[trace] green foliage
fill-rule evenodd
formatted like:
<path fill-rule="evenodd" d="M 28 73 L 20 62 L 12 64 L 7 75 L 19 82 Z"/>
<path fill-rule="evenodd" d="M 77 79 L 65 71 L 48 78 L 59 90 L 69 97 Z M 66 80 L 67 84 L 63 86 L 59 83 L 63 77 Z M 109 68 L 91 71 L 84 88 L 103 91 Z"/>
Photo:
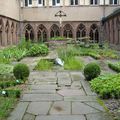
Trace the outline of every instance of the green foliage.
<path fill-rule="evenodd" d="M 11 110 L 12 107 L 13 109 L 13 105 L 14 107 L 17 101 L 17 99 L 15 98 L 1 97 L 0 98 L 0 120 L 5 120 L 6 118 L 7 116 L 8 118 L 9 113 Z"/>
<path fill-rule="evenodd" d="M 28 52 L 28 56 L 34 56 L 43 55 L 47 55 L 48 53 L 48 47 L 44 44 L 33 44 L 29 50 Z"/>
<path fill-rule="evenodd" d="M 120 72 L 120 62 L 113 63 L 109 62 L 108 65 L 111 69 L 117 71 L 115 72 Z"/>
<path fill-rule="evenodd" d="M 13 71 L 14 75 L 16 78 L 17 79 L 25 80 L 27 77 L 28 79 L 28 77 L 30 73 L 30 71 L 27 65 L 26 64 L 18 63 L 20 64 L 16 64 L 14 67 Z"/>
<path fill-rule="evenodd" d="M 40 70 L 44 70 L 42 71 L 47 70 L 52 70 L 53 64 L 53 62 L 45 59 L 41 59 L 37 64 L 35 68 L 35 69 Z"/>
<path fill-rule="evenodd" d="M 58 41 L 61 40 L 66 40 L 66 38 L 64 37 L 59 37 L 61 36 L 58 37 L 54 37 L 50 39 L 53 40 Z"/>
<path fill-rule="evenodd" d="M 91 81 L 90 82 L 90 83 L 92 90 L 96 92 L 100 97 L 105 98 L 120 98 L 120 74 L 116 74 L 112 75 L 113 74 L 109 74 L 105 75 L 102 75 L 97 78 L 96 78 Z"/>
<path fill-rule="evenodd" d="M 86 65 L 84 69 L 84 75 L 87 81 L 88 80 L 89 81 L 99 76 L 101 72 L 100 66 L 98 64 L 94 63 L 90 63 Z"/>
<path fill-rule="evenodd" d="M 66 49 L 62 48 L 59 48 L 58 50 L 58 54 L 59 58 L 61 58 L 64 62 L 64 69 L 69 70 L 79 70 L 83 69 L 84 65 L 83 61 L 81 60 L 77 60 L 75 57 L 75 55 L 79 55 L 79 51 L 78 51 L 76 47 L 75 49 L 75 47 L 70 45 L 70 47 L 69 45 Z"/>
<path fill-rule="evenodd" d="M 8 64 L 0 64 L 0 75 L 3 75 L 13 73 L 13 66 Z"/>
<path fill-rule="evenodd" d="M 78 60 L 74 57 L 67 57 L 69 58 L 65 59 L 65 62 L 64 69 L 69 70 L 82 70 L 84 66 L 84 65 L 83 61 L 79 60 Z"/>
<path fill-rule="evenodd" d="M 1 96 L 8 97 L 19 98 L 21 93 L 22 92 L 18 89 L 13 90 L 15 89 L 7 89 L 9 90 L 5 89 L 4 91 L 7 93 L 4 95 L 2 93 L 3 90 L 1 90 L 0 92 Z"/>

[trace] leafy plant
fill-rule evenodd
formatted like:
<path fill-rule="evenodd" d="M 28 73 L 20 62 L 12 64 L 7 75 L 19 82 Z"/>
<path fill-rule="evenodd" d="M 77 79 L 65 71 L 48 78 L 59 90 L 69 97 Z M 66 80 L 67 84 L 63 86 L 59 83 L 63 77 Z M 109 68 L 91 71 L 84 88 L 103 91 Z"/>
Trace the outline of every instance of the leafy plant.
<path fill-rule="evenodd" d="M 17 79 L 25 80 L 29 75 L 30 73 L 30 71 L 27 65 L 26 64 L 18 63 L 20 64 L 16 64 L 14 67 L 13 71 L 14 75 L 16 78 Z"/>
<path fill-rule="evenodd" d="M 53 62 L 45 59 L 41 59 L 37 64 L 35 68 L 35 69 L 40 70 L 51 70 L 53 66 Z"/>
<path fill-rule="evenodd" d="M 120 62 L 113 63 L 109 62 L 108 65 L 111 69 L 117 71 L 115 72 L 120 72 Z"/>
<path fill-rule="evenodd" d="M 64 37 L 52 37 L 51 40 L 59 41 L 60 40 L 66 40 L 66 38 Z"/>
<path fill-rule="evenodd" d="M 102 75 L 96 78 L 91 81 L 90 82 L 90 83 L 92 90 L 96 92 L 100 97 L 105 98 L 120 98 L 120 74 L 116 74 L 112 75 L 113 74 L 108 74 L 106 75 Z"/>
<path fill-rule="evenodd" d="M 48 53 L 48 47 L 44 44 L 33 44 L 29 50 L 28 52 L 28 56 L 34 56 L 43 55 L 47 55 Z"/>
<path fill-rule="evenodd" d="M 2 74 L 6 75 L 5 74 L 13 73 L 13 66 L 8 64 L 0 64 L 0 75 L 4 75 Z"/>
<path fill-rule="evenodd" d="M 90 63 L 86 65 L 84 69 L 84 75 L 87 81 L 88 80 L 89 81 L 99 76 L 101 72 L 101 70 L 98 64 L 94 63 Z"/>

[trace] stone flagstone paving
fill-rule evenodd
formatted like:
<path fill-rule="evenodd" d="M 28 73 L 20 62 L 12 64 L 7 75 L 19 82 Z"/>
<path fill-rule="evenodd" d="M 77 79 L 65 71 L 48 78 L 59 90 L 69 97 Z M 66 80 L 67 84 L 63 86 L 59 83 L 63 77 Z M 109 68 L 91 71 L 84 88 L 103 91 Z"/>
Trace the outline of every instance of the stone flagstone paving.
<path fill-rule="evenodd" d="M 32 71 L 33 66 L 33 62 L 31 69 L 31 73 L 29 79 L 27 90 L 22 95 L 19 103 L 14 110 L 10 115 L 7 120 L 113 120 L 111 116 L 107 113 L 105 111 L 101 105 L 97 102 L 97 97 L 90 89 L 88 82 L 85 81 L 83 76 L 81 72 L 74 72 L 70 71 L 56 72 L 57 71 L 51 72 L 44 72 Z"/>

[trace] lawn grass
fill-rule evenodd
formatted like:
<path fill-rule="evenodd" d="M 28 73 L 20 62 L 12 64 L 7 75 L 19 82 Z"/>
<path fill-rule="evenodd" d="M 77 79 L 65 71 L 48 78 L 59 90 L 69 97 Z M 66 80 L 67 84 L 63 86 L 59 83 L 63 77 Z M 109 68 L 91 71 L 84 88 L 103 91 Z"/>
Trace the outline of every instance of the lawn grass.
<path fill-rule="evenodd" d="M 66 59 L 65 62 L 64 69 L 67 70 L 82 70 L 84 66 L 84 64 L 82 60 L 78 60 L 74 57 L 70 57 Z"/>
<path fill-rule="evenodd" d="M 40 70 L 40 71 L 44 70 L 42 71 L 48 70 L 52 70 L 53 64 L 53 62 L 45 59 L 41 59 L 37 64 L 35 67 L 36 70 Z"/>
<path fill-rule="evenodd" d="M 0 97 L 0 120 L 6 120 L 6 119 L 9 115 L 9 114 L 11 111 L 13 107 L 14 109 L 14 105 L 15 106 L 17 102 L 17 98 L 5 97 Z"/>

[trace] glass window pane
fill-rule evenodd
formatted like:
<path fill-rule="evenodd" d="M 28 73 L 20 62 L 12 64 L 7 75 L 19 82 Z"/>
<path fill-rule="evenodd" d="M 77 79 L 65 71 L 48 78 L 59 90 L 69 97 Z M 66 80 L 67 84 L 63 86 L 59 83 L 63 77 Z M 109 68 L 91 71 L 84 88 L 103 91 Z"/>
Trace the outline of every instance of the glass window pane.
<path fill-rule="evenodd" d="M 71 0 L 71 5 L 74 5 L 74 0 Z"/>
<path fill-rule="evenodd" d="M 114 4 L 117 4 L 117 0 L 114 0 Z"/>
<path fill-rule="evenodd" d="M 25 0 L 25 6 L 28 6 L 28 0 Z"/>
<path fill-rule="evenodd" d="M 41 3 L 42 5 L 42 1 L 40 0 L 38 0 L 40 5 Z"/>
<path fill-rule="evenodd" d="M 31 5 L 32 4 L 32 0 L 29 0 L 29 4 Z"/>
<path fill-rule="evenodd" d="M 90 0 L 90 4 L 93 4 L 93 0 Z"/>
<path fill-rule="evenodd" d="M 75 0 L 75 5 L 78 5 L 78 0 Z"/>
<path fill-rule="evenodd" d="M 61 3 L 60 2 L 60 0 L 57 0 L 57 4 Z"/>
<path fill-rule="evenodd" d="M 95 0 L 95 4 L 98 4 L 98 0 Z"/>
<path fill-rule="evenodd" d="M 56 5 L 56 4 L 55 0 L 52 0 L 52 4 L 55 5 Z"/>

